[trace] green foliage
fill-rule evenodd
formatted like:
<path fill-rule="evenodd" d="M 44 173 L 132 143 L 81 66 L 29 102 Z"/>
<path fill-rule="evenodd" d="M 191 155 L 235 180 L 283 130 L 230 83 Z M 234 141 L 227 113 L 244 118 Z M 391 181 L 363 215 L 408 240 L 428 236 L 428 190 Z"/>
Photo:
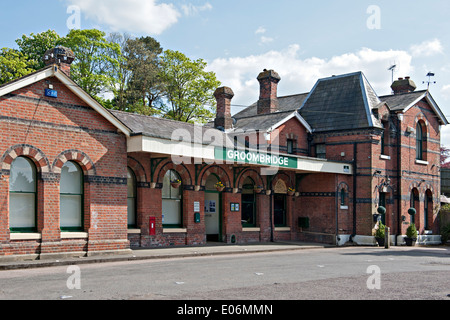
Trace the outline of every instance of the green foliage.
<path fill-rule="evenodd" d="M 161 80 L 166 86 L 166 94 L 167 104 L 162 104 L 160 110 L 164 113 L 166 118 L 186 122 L 194 122 L 205 123 L 215 117 L 214 116 L 213 108 L 216 102 L 213 96 L 214 90 L 221 85 L 214 73 L 205 71 L 207 64 L 204 60 L 200 59 L 193 61 L 180 52 L 170 50 L 166 50 L 161 57 L 161 71 L 159 75 Z"/>
<path fill-rule="evenodd" d="M 8 48 L 2 48 L 0 51 L 0 85 L 4 84 L 26 75 L 34 71 L 33 67 L 30 64 L 27 56 L 20 51 Z"/>
<path fill-rule="evenodd" d="M 414 223 L 411 223 L 409 227 L 407 228 L 406 235 L 409 238 L 413 239 L 417 239 L 418 233 L 416 227 Z"/>
<path fill-rule="evenodd" d="M 51 49 L 57 46 L 62 38 L 53 30 L 49 30 L 36 34 L 32 33 L 28 36 L 24 35 L 19 39 L 16 40 L 16 42 L 19 47 L 21 52 L 29 58 L 29 66 L 35 70 L 38 70 L 45 67 L 45 64 L 42 58 L 47 50 Z"/>
<path fill-rule="evenodd" d="M 111 87 L 115 84 L 114 73 L 114 68 L 118 66 L 122 58 L 120 54 L 120 48 L 118 44 L 109 42 L 106 38 L 106 33 L 95 29 L 83 30 L 72 29 L 66 37 L 60 40 L 60 44 L 73 50 L 76 58 L 71 67 L 71 76 L 76 83 L 84 90 L 92 96 L 96 97 L 106 92 L 110 91 Z"/>
<path fill-rule="evenodd" d="M 159 116 L 179 121 L 205 123 L 215 117 L 215 100 L 213 93 L 220 84 L 214 73 L 206 71 L 207 63 L 201 59 L 193 61 L 178 51 L 167 50 L 164 52 L 159 42 L 151 37 L 132 38 L 128 35 L 115 33 L 108 36 L 103 32 L 96 29 L 72 30 L 63 38 L 51 29 L 37 34 L 24 35 L 16 40 L 19 50 L 5 48 L 0 51 L 0 85 L 45 67 L 43 57 L 46 51 L 60 45 L 70 48 L 74 53 L 76 58 L 71 67 L 71 76 L 78 85 L 106 108 Z"/>
<path fill-rule="evenodd" d="M 378 228 L 375 233 L 375 237 L 378 238 L 385 238 L 385 230 L 386 226 L 380 221 L 378 223 Z"/>

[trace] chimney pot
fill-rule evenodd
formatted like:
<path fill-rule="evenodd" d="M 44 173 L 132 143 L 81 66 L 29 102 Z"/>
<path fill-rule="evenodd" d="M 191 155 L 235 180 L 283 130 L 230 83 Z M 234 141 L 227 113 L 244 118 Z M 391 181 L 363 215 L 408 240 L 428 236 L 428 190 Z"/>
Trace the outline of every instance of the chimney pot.
<path fill-rule="evenodd" d="M 394 94 L 398 94 L 414 92 L 415 91 L 417 87 L 415 83 L 411 80 L 409 76 L 407 77 L 404 78 L 406 79 L 400 78 L 391 85 L 392 91 L 393 89 Z"/>
<path fill-rule="evenodd" d="M 66 47 L 58 46 L 44 53 L 43 60 L 47 67 L 48 65 L 57 64 L 62 72 L 63 72 L 70 77 L 70 67 L 72 63 L 75 59 L 75 56 L 72 50 Z"/>
<path fill-rule="evenodd" d="M 214 95 L 216 99 L 217 103 L 217 110 L 215 122 L 215 128 L 222 128 L 226 130 L 231 129 L 233 124 L 233 120 L 231 116 L 231 101 L 234 96 L 234 93 L 231 88 L 227 87 L 220 87 L 215 91 Z"/>
<path fill-rule="evenodd" d="M 277 86 L 281 79 L 278 73 L 273 70 L 264 69 L 264 71 L 258 75 L 257 79 L 260 84 L 260 97 L 257 106 L 257 114 L 267 114 L 277 112 L 279 107 L 277 95 Z"/>

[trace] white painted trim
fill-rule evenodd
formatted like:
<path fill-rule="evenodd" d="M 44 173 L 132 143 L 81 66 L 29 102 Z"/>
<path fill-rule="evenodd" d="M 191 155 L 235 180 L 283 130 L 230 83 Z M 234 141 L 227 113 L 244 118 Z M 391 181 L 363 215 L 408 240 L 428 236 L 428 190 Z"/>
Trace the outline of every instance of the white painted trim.
<path fill-rule="evenodd" d="M 40 240 L 42 237 L 43 236 L 39 233 L 11 233 L 10 236 L 10 240 Z"/>
<path fill-rule="evenodd" d="M 247 228 L 242 228 L 242 231 L 245 232 L 260 232 L 260 228 L 258 227 L 249 227 Z"/>
<path fill-rule="evenodd" d="M 391 157 L 386 155 L 380 155 L 380 159 L 385 160 L 391 160 Z"/>
<path fill-rule="evenodd" d="M 310 126 L 302 116 L 296 111 L 294 111 L 294 112 L 290 114 L 285 118 L 280 121 L 271 127 L 267 130 L 267 133 L 270 133 L 274 131 L 282 125 L 288 121 L 295 117 L 305 128 L 309 133 L 312 133 L 312 129 Z"/>
<path fill-rule="evenodd" d="M 141 233 L 141 229 L 127 229 L 127 233 L 130 234 L 139 234 Z"/>
<path fill-rule="evenodd" d="M 423 165 L 428 165 L 429 163 L 430 162 L 416 159 L 415 162 L 416 164 Z"/>
<path fill-rule="evenodd" d="M 61 239 L 84 239 L 88 238 L 88 233 L 86 232 L 61 232 Z"/>
<path fill-rule="evenodd" d="M 289 227 L 276 227 L 275 226 L 274 231 L 281 232 L 286 232 L 291 231 L 291 228 Z"/>
<path fill-rule="evenodd" d="M 84 101 L 91 107 L 101 115 L 112 124 L 119 130 L 128 137 L 130 136 L 131 132 L 129 128 L 128 128 L 115 117 L 106 109 L 102 106 L 94 99 L 88 94 L 71 79 L 63 72 L 56 72 L 55 77 L 59 80 L 65 85 L 76 95 Z"/>
<path fill-rule="evenodd" d="M 169 228 L 165 228 L 164 230 L 163 228 L 163 233 L 167 234 L 168 233 L 187 233 L 187 229 L 181 228 L 175 228 L 171 229 Z"/>
<path fill-rule="evenodd" d="M 3 96 L 10 93 L 25 87 L 33 84 L 37 82 L 48 78 L 55 75 L 55 68 L 51 67 L 53 68 L 48 68 L 44 69 L 40 72 L 26 76 L 18 80 L 12 82 L 0 88 L 0 96 Z"/>

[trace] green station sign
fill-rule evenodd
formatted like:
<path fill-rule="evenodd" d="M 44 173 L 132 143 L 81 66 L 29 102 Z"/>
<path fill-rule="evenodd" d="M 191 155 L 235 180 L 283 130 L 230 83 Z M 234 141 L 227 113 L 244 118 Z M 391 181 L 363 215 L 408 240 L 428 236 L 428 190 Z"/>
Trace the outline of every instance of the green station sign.
<path fill-rule="evenodd" d="M 242 163 L 252 164 L 265 166 L 297 169 L 298 163 L 297 164 L 298 159 L 291 157 L 275 154 L 263 153 L 245 150 L 239 150 L 223 148 L 217 147 L 219 148 L 215 148 L 215 159 L 219 160 Z"/>

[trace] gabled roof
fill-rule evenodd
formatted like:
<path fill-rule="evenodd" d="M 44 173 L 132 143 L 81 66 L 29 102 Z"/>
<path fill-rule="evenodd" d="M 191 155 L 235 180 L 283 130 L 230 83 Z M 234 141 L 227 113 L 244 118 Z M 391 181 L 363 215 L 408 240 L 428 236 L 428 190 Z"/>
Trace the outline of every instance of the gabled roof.
<path fill-rule="evenodd" d="M 302 116 L 296 111 L 306 98 L 308 94 L 304 92 L 304 94 L 293 95 L 282 97 L 278 97 L 279 111 L 272 113 L 257 115 L 257 102 L 232 117 L 235 119 L 232 132 L 241 131 L 253 130 L 271 132 L 286 122 L 295 117 L 310 133 L 312 129 Z"/>
<path fill-rule="evenodd" d="M 51 77 L 55 77 L 60 81 L 71 91 L 102 116 L 119 130 L 127 136 L 130 136 L 130 129 L 116 118 L 111 112 L 102 106 L 71 79 L 65 73 L 61 71 L 57 65 L 50 65 L 40 70 L 0 86 L 0 97 L 15 91 Z"/>
<path fill-rule="evenodd" d="M 445 116 L 433 98 L 428 90 L 422 90 L 408 93 L 391 95 L 385 96 L 380 97 L 388 106 L 390 110 L 398 112 L 406 112 L 420 101 L 424 99 L 431 107 L 438 117 L 439 121 L 442 125 L 448 125 L 449 123 Z"/>
<path fill-rule="evenodd" d="M 349 74 L 320 79 L 302 105 L 299 110 L 300 115 L 309 123 L 314 132 L 319 132 L 355 129 L 373 127 L 381 127 L 380 123 L 373 115 L 372 110 L 382 103 L 362 72 L 357 72 Z"/>

